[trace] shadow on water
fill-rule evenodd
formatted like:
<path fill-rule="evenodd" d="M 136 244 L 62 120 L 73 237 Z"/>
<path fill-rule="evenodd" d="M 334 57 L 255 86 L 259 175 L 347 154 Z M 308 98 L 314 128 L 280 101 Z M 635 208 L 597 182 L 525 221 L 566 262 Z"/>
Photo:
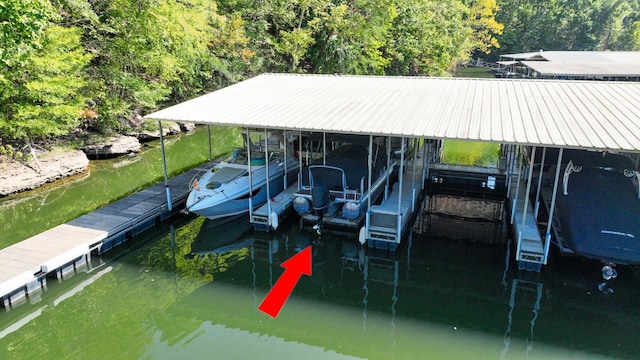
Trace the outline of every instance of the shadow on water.
<path fill-rule="evenodd" d="M 534 354 L 537 347 L 550 346 L 581 352 L 634 359 L 639 353 L 640 323 L 638 280 L 632 269 L 627 269 L 610 291 L 600 289 L 599 265 L 578 259 L 557 258 L 540 274 L 516 271 L 511 261 L 512 244 L 495 245 L 495 231 L 504 232 L 492 224 L 476 225 L 477 234 L 485 233 L 487 241 L 470 241 L 465 235 L 457 239 L 429 234 L 412 234 L 401 252 L 393 254 L 360 247 L 355 240 L 333 236 L 328 237 L 300 231 L 292 224 L 273 234 L 246 231 L 234 244 L 247 250 L 250 254 L 223 272 L 216 273 L 210 286 L 201 288 L 186 300 L 186 308 L 199 309 L 203 298 L 209 298 L 221 288 L 238 287 L 252 291 L 255 308 L 282 272 L 280 264 L 308 245 L 313 245 L 312 276 L 301 278 L 294 292 L 296 302 L 305 300 L 328 307 L 353 309 L 363 313 L 359 322 L 366 329 L 369 316 L 389 316 L 389 330 L 393 332 L 397 318 L 444 326 L 448 329 L 464 329 L 500 337 L 500 357 L 517 350 L 510 350 L 513 344 L 524 341 L 524 352 Z M 305 336 L 297 337 L 280 328 L 281 336 L 304 342 Z M 240 322 L 227 325 L 252 331 L 253 325 Z"/>
<path fill-rule="evenodd" d="M 600 291 L 599 265 L 578 259 L 553 257 L 540 275 L 518 272 L 511 263 L 512 247 L 495 241 L 494 226 L 473 227 L 450 238 L 434 231 L 460 223 L 433 224 L 433 232 L 412 233 L 399 253 L 388 253 L 360 247 L 355 239 L 300 231 L 295 219 L 282 223 L 278 231 L 267 233 L 252 230 L 245 217 L 224 223 L 189 217 L 179 217 L 102 259 L 100 278 L 95 272 L 52 286 L 62 293 L 83 283 L 87 277 L 94 279 L 59 305 L 49 291 L 43 294 L 43 301 L 0 316 L 0 322 L 32 317 L 12 332 L 0 325 L 0 354 L 28 354 L 35 338 L 41 346 L 40 358 L 55 358 L 69 349 L 59 344 L 74 342 L 74 358 L 90 354 L 104 358 L 132 357 L 136 358 L 211 357 L 214 353 L 221 358 L 424 358 L 497 359 L 532 358 L 636 358 L 640 351 L 640 293 L 635 269 L 622 269 L 616 282 L 609 284 L 614 293 Z M 310 244 L 312 248 L 312 277 L 303 276 L 276 320 L 256 309 L 283 271 L 280 264 Z M 120 338 L 118 350 L 103 346 L 102 338 Z M 471 241 L 474 229 L 491 241 Z"/>

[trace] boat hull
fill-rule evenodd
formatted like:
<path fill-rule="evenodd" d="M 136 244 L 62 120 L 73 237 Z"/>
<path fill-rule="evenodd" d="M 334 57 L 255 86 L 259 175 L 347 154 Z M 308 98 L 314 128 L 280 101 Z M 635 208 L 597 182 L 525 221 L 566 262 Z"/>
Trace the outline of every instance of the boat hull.
<path fill-rule="evenodd" d="M 265 184 L 255 189 L 250 201 L 248 192 L 237 198 L 228 200 L 212 205 L 208 205 L 204 203 L 199 207 L 192 207 L 188 211 L 200 215 L 212 220 L 226 217 L 239 215 L 248 213 L 251 206 L 255 209 L 265 204 L 267 200 L 267 186 Z M 270 181 L 269 194 L 273 196 L 284 190 L 283 180 L 283 176 L 276 176 Z"/>
<path fill-rule="evenodd" d="M 562 236 L 562 241 L 561 245 L 578 255 L 590 258 L 598 259 L 606 263 L 627 264 L 640 264 L 640 201 L 630 188 L 617 180 L 625 180 L 614 176 L 599 176 L 588 169 L 584 169 L 585 174 L 571 174 L 570 189 L 567 195 L 558 194 L 557 209 Z"/>
<path fill-rule="evenodd" d="M 215 165 L 202 176 L 191 184 L 192 189 L 187 199 L 185 211 L 193 213 L 212 219 L 216 219 L 248 213 L 250 208 L 256 208 L 266 203 L 268 196 L 274 196 L 284 190 L 284 181 L 285 165 L 289 180 L 298 169 L 298 162 L 291 158 L 278 157 L 270 162 L 267 169 L 263 159 L 261 164 L 254 164 L 254 159 L 250 159 L 253 165 L 247 165 L 248 161 L 238 164 L 243 153 L 234 151 L 236 162 L 222 162 Z M 267 189 L 267 171 L 269 175 L 269 186 Z"/>

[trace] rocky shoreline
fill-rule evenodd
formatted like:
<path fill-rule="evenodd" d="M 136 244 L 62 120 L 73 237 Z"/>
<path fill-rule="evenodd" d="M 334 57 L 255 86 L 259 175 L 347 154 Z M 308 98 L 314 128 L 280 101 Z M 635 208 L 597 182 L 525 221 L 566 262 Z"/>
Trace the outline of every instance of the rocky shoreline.
<path fill-rule="evenodd" d="M 89 164 L 89 160 L 84 152 L 79 150 L 73 150 L 65 152 L 47 154 L 38 158 L 38 163 L 33 158 L 26 162 L 22 162 L 14 161 L 0 164 L 0 196 L 5 196 L 37 188 L 43 185 L 65 177 L 75 175 L 86 171 Z"/>
<path fill-rule="evenodd" d="M 82 146 L 78 150 L 58 151 L 38 155 L 37 160 L 31 157 L 23 161 L 17 161 L 6 158 L 0 158 L 0 198 L 21 192 L 35 189 L 43 185 L 60 179 L 87 171 L 90 159 L 114 157 L 140 152 L 141 146 L 140 140 L 146 141 L 159 138 L 159 130 L 153 131 L 145 130 L 135 134 L 127 135 L 119 135 Z M 192 131 L 196 126 L 192 124 L 171 124 L 163 129 L 163 136 L 176 134 L 182 131 Z"/>

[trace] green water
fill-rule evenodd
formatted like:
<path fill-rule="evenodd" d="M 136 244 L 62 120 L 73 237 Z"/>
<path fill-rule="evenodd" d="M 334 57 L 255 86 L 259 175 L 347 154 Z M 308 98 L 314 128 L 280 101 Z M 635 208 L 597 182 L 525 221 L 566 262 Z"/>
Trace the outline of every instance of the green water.
<path fill-rule="evenodd" d="M 39 189 L 0 199 L 0 248 L 3 248 L 84 214 L 145 187 L 163 180 L 163 172 L 160 141 L 154 141 L 145 144 L 140 154 L 105 160 L 90 161 L 88 172 L 47 185 Z M 195 132 L 166 138 L 165 147 L 168 171 L 170 176 L 181 172 L 207 161 L 209 153 L 206 127 L 199 127 Z M 212 152 L 214 157 L 230 150 L 234 145 L 238 145 L 241 140 L 238 132 L 233 129 L 224 127 L 211 128 Z"/>
<path fill-rule="evenodd" d="M 176 217 L 170 229 L 169 224 L 139 237 L 103 258 L 95 258 L 93 268 L 59 284 L 53 280 L 39 302 L 20 306 L 0 316 L 0 359 L 349 359 L 564 359 L 637 358 L 640 353 L 640 308 L 637 278 L 623 269 L 611 295 L 598 292 L 598 264 L 568 259 L 551 259 L 556 262 L 539 277 L 515 273 L 507 259 L 506 246 L 481 244 L 481 242 L 413 233 L 403 251 L 395 256 L 358 247 L 354 240 L 331 235 L 320 237 L 298 229 L 296 221 L 285 222 L 277 232 L 269 234 L 252 231 L 244 220 L 216 227 L 202 218 Z M 313 249 L 312 277 L 303 276 L 276 320 L 256 310 L 266 293 L 282 272 L 281 263 L 309 244 Z M 469 234 L 487 231 L 470 224 Z"/>
<path fill-rule="evenodd" d="M 217 226 L 203 219 L 180 215 L 169 222 L 129 241 L 102 257 L 94 256 L 91 267 L 60 283 L 50 278 L 43 296 L 0 314 L 0 359 L 363 359 L 640 359 L 640 283 L 637 269 L 621 267 L 618 279 L 608 285 L 612 291 L 599 291 L 601 265 L 587 261 L 553 256 L 540 276 L 514 271 L 510 260 L 514 251 L 504 245 L 488 245 L 504 234 L 499 225 L 482 223 L 456 223 L 434 218 L 428 230 L 418 226 L 401 252 L 395 256 L 358 247 L 354 240 L 327 234 L 320 237 L 298 229 L 295 219 L 282 225 L 278 231 L 270 234 L 252 231 L 245 219 Z M 9 244 L 39 232 L 162 178 L 159 144 L 151 142 L 141 156 L 91 162 L 90 176 L 0 201 L 0 244 Z M 303 276 L 277 319 L 273 319 L 256 309 L 282 272 L 281 263 L 309 244 L 313 246 L 313 276 Z M 168 140 L 167 146 L 169 171 L 175 173 L 207 159 L 206 130 Z M 227 146 L 238 139 L 229 128 L 213 135 Z"/>

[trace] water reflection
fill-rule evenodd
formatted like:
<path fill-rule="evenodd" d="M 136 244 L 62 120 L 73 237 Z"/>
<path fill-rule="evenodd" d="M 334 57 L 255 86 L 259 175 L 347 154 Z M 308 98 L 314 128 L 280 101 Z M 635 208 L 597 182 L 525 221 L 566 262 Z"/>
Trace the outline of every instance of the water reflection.
<path fill-rule="evenodd" d="M 243 235 L 253 228 L 249 221 L 248 216 L 241 215 L 232 217 L 214 220 L 204 219 L 200 230 L 191 245 L 190 257 L 195 257 L 196 255 L 217 254 L 221 254 L 246 247 L 250 244 L 250 239 L 240 239 Z"/>
<path fill-rule="evenodd" d="M 510 246 L 497 246 L 445 238 L 432 238 L 416 235 L 409 238 L 405 249 L 399 255 L 359 247 L 352 239 L 319 237 L 311 233 L 300 232 L 293 226 L 275 234 L 248 232 L 241 241 L 247 242 L 251 256 L 217 277 L 212 285 L 229 284 L 245 284 L 260 292 L 266 292 L 282 272 L 278 265 L 308 245 L 313 245 L 313 277 L 301 280 L 292 298 L 314 299 L 330 305 L 361 308 L 361 331 L 366 332 L 371 314 L 389 314 L 386 343 L 397 344 L 397 316 L 439 324 L 455 331 L 470 330 L 498 336 L 501 347 L 497 354 L 502 358 L 535 356 L 539 348 L 545 348 L 550 344 L 568 348 L 624 357 L 636 353 L 635 335 L 630 336 L 629 329 L 622 324 L 634 323 L 633 329 L 638 329 L 638 306 L 626 303 L 625 308 L 609 309 L 622 304 L 601 304 L 592 309 L 586 303 L 583 312 L 606 312 L 613 316 L 606 321 L 582 322 L 570 304 L 581 301 L 574 291 L 567 291 L 567 280 L 563 280 L 558 288 L 556 268 L 539 275 L 520 272 L 511 268 Z M 597 292 L 597 283 L 578 289 L 580 296 L 608 300 Z M 554 259 L 560 268 L 576 260 Z M 628 283 L 622 287 L 636 294 L 639 292 Z M 597 281 L 598 275 L 595 271 L 589 281 Z M 593 331 L 600 333 L 594 340 Z M 242 274 L 252 274 L 249 279 Z"/>
<path fill-rule="evenodd" d="M 607 356 L 634 359 L 640 352 L 640 313 L 638 281 L 632 270 L 622 271 L 614 285 L 614 294 L 598 292 L 599 265 L 573 259 L 552 258 L 549 267 L 539 276 L 513 270 L 508 247 L 415 233 L 399 254 L 363 249 L 352 239 L 301 232 L 294 223 L 284 223 L 276 233 L 254 232 L 244 220 L 219 225 L 200 218 L 188 218 L 149 236 L 149 243 L 140 248 L 121 249 L 121 256 L 105 260 L 109 270 L 87 283 L 82 275 L 51 287 L 69 290 L 82 288 L 60 302 L 54 302 L 51 289 L 43 294 L 40 304 L 26 305 L 0 317 L 0 358 L 30 358 L 37 338 L 38 359 L 67 357 L 130 358 L 169 358 L 181 353 L 190 358 L 266 358 L 370 358 L 375 359 L 458 358 L 462 359 L 577 358 L 598 358 Z M 312 277 L 302 277 L 277 319 L 271 319 L 256 308 L 283 271 L 279 264 L 312 244 Z M 104 346 L 104 339 L 122 339 L 117 350 Z M 20 329 L 6 331 L 24 314 Z M 74 343 L 74 354 L 68 355 L 65 343 Z"/>

